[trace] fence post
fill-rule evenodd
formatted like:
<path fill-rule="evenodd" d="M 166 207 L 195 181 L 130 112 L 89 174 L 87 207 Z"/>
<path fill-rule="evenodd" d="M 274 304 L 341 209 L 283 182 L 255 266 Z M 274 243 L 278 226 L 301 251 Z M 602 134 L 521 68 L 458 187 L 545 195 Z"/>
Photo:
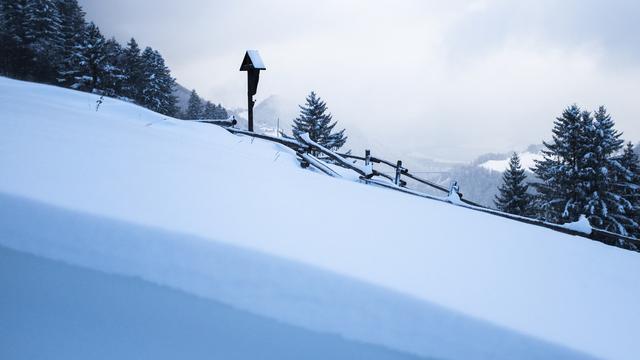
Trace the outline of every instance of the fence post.
<path fill-rule="evenodd" d="M 461 195 L 459 191 L 459 186 L 456 180 L 453 180 L 451 184 L 450 183 L 449 196 L 450 196 L 455 192 L 460 198 L 461 196 Z"/>
<path fill-rule="evenodd" d="M 397 162 L 395 178 L 394 183 L 397 185 L 401 184 L 400 183 L 400 179 L 402 166 L 402 162 L 403 161 L 399 160 Z"/>
<path fill-rule="evenodd" d="M 365 166 L 369 166 L 371 159 L 371 153 L 369 149 L 365 150 Z"/>

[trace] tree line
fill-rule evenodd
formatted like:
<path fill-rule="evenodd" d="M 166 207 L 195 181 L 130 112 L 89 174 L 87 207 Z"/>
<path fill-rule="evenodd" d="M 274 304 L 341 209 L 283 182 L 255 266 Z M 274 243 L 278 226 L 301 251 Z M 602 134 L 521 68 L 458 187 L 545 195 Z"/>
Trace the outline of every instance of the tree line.
<path fill-rule="evenodd" d="M 161 54 L 149 46 L 141 49 L 133 37 L 124 47 L 113 38 L 107 39 L 93 22 L 86 22 L 84 12 L 76 0 L 0 0 L 0 75 L 31 81 L 51 84 L 131 101 L 159 113 L 176 117 L 186 117 L 180 111 L 173 93 L 177 83 Z"/>
<path fill-rule="evenodd" d="M 615 129 L 615 123 L 604 106 L 592 112 L 583 110 L 575 104 L 564 110 L 554 123 L 552 141 L 543 142 L 542 159 L 535 161 L 534 167 L 530 169 L 535 176 L 535 181 L 527 183 L 525 171 L 517 154 L 512 156 L 495 201 L 497 208 L 503 211 L 518 215 L 537 218 L 554 223 L 576 222 L 583 214 L 593 227 L 640 239 L 640 163 L 637 151 L 631 142 L 624 144 L 621 133 Z"/>
<path fill-rule="evenodd" d="M 221 104 L 216 105 L 209 101 L 205 101 L 197 94 L 196 90 L 192 90 L 188 101 L 188 105 L 186 110 L 182 116 L 183 119 L 195 120 L 202 119 L 226 119 L 229 117 L 228 113 Z"/>

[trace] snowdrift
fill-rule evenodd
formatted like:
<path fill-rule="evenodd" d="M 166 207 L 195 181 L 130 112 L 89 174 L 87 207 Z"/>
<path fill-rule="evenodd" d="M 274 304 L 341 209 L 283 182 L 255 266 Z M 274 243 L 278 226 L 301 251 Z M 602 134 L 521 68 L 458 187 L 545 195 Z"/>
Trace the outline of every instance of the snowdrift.
<path fill-rule="evenodd" d="M 165 291 L 181 290 L 185 294 L 267 321 L 276 321 L 301 332 L 332 334 L 384 358 L 415 356 L 445 358 L 571 358 L 597 357 L 631 359 L 637 354 L 635 342 L 640 326 L 640 313 L 636 305 L 640 290 L 640 254 L 509 220 L 301 169 L 290 150 L 273 144 L 229 134 L 223 128 L 168 118 L 128 103 L 106 98 L 98 108 L 98 96 L 52 87 L 0 78 L 0 245 L 15 267 L 39 261 L 54 267 L 74 265 L 71 277 L 115 276 L 122 284 L 133 281 L 154 283 Z M 0 324 L 37 323 L 15 296 L 0 304 Z M 325 358 L 335 358 L 343 347 L 332 337 L 331 345 L 324 346 Z M 46 304 L 33 285 L 23 293 Z M 0 325 L 0 343 L 15 342 Z M 3 276 L 0 286 L 10 288 L 15 281 Z M 106 302 L 92 311 L 110 311 Z M 113 316 L 126 322 L 126 317 L 114 310 Z M 197 332 L 199 328 L 186 326 L 183 332 Z M 142 299 L 154 307 L 154 296 Z M 282 352 L 265 352 L 280 359 Z M 83 296 L 82 287 L 71 289 Z"/>

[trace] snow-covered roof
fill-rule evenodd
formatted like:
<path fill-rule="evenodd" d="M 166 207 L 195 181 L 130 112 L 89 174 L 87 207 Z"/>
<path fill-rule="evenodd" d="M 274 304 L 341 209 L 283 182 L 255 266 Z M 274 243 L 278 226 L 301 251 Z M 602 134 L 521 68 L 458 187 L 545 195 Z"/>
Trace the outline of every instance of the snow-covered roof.
<path fill-rule="evenodd" d="M 253 69 L 260 70 L 266 70 L 264 63 L 258 51 L 256 50 L 247 50 L 240 69 L 241 71 L 245 71 Z"/>

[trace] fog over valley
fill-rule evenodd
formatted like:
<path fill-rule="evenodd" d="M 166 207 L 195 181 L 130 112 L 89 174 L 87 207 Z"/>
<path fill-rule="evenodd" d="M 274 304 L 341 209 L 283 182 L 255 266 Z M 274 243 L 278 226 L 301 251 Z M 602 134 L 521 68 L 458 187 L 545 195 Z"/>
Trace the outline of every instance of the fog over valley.
<path fill-rule="evenodd" d="M 315 90 L 325 101 L 340 126 L 353 134 L 356 148 L 363 142 L 373 148 L 390 148 L 398 156 L 418 155 L 432 159 L 469 162 L 484 153 L 521 150 L 549 138 L 553 121 L 567 106 L 576 103 L 589 110 L 605 104 L 627 140 L 640 141 L 640 126 L 635 109 L 640 91 L 640 51 L 636 44 L 640 26 L 636 19 L 640 5 L 636 2 L 620 1 L 479 1 L 328 1 L 239 1 L 227 2 L 196 0 L 176 2 L 113 1 L 81 0 L 88 19 L 96 21 L 104 32 L 123 42 L 132 37 L 161 51 L 179 83 L 228 108 L 246 108 L 246 78 L 238 69 L 244 50 L 259 49 L 266 64 L 256 98 L 258 103 L 276 94 L 280 99 L 280 122 L 285 127 L 311 90 Z"/>

